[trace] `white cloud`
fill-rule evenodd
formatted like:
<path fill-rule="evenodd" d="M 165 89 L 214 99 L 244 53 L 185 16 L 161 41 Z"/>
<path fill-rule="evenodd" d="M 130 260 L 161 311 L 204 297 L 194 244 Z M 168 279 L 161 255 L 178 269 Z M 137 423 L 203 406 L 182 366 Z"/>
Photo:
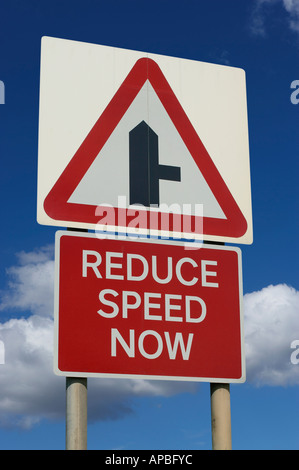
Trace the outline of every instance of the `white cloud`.
<path fill-rule="evenodd" d="M 7 317 L 10 310 L 24 318 L 13 318 L 0 324 L 0 338 L 5 347 L 5 364 L 0 364 L 0 426 L 16 426 L 28 428 L 45 418 L 50 419 L 63 418 L 65 411 L 65 378 L 55 376 L 53 372 L 53 316 L 54 272 L 53 247 L 46 247 L 36 251 L 17 254 L 18 264 L 6 270 L 9 280 L 7 289 L 1 293 L 0 310 Z M 88 385 L 88 398 L 89 414 L 93 420 L 104 419 L 115 419 L 131 411 L 130 399 L 134 396 L 150 396 L 161 395 L 168 396 L 182 392 L 194 392 L 197 388 L 197 384 L 185 382 L 150 381 L 142 380 L 92 379 Z"/>
<path fill-rule="evenodd" d="M 299 292 L 287 285 L 280 284 L 275 286 L 271 285 L 257 292 L 253 292 L 244 296 L 244 312 L 247 380 L 258 385 L 279 385 L 283 386 L 299 384 L 299 366 L 291 363 L 291 344 L 293 340 L 299 339 Z"/>
<path fill-rule="evenodd" d="M 39 421 L 42 417 L 53 418 L 57 417 L 63 413 L 63 398 L 64 388 L 59 378 L 54 376 L 51 368 L 53 349 L 53 319 L 38 316 L 32 316 L 26 319 L 12 319 L 0 325 L 0 337 L 5 347 L 5 364 L 0 366 L 0 426 L 17 426 L 27 428 Z"/>
<path fill-rule="evenodd" d="M 9 278 L 8 290 L 1 292 L 0 311 L 11 310 L 15 310 L 23 312 L 28 311 L 33 314 L 44 316 L 53 316 L 53 299 L 54 277 L 54 247 L 51 245 L 28 253 L 23 252 L 17 253 L 18 265 L 8 268 L 6 272 Z"/>
<path fill-rule="evenodd" d="M 287 14 L 287 19 L 289 28 L 295 32 L 299 33 L 299 0 L 255 0 L 252 12 L 251 19 L 251 30 L 254 34 L 262 36 L 266 34 L 266 30 L 265 19 L 269 15 L 271 6 L 280 4 L 283 7 Z"/>
<path fill-rule="evenodd" d="M 44 418 L 49 419 L 63 418 L 65 411 L 65 378 L 53 375 L 53 280 L 54 274 L 53 247 L 46 247 L 36 251 L 18 254 L 18 264 L 7 270 L 9 282 L 6 290 L 1 292 L 0 311 L 7 318 L 10 311 L 19 316 L 0 323 L 0 340 L 5 344 L 5 364 L 0 366 L 0 426 L 16 426 L 28 428 Z M 259 385 L 289 385 L 299 383 L 299 367 L 290 362 L 291 350 L 290 345 L 293 340 L 299 339 L 298 316 L 299 292 L 292 288 L 278 284 L 244 296 L 245 336 L 247 359 L 247 381 Z M 132 412 L 131 399 L 135 396 L 168 396 L 182 392 L 195 392 L 198 384 L 185 382 L 135 380 L 89 379 L 88 394 L 89 415 L 94 420 L 115 419 Z"/>

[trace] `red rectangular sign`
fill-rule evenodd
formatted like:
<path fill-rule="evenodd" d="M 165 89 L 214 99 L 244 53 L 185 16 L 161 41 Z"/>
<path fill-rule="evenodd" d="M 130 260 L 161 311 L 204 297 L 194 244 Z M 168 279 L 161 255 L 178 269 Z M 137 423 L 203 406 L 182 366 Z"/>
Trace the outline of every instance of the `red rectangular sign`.
<path fill-rule="evenodd" d="M 84 376 L 116 377 L 217 382 L 245 382 L 245 372 L 243 348 L 241 253 L 239 248 L 217 245 L 188 245 L 181 242 L 140 238 L 118 239 L 116 235 L 100 239 L 93 233 L 57 232 L 56 237 L 55 320 L 55 374 L 67 376 Z"/>

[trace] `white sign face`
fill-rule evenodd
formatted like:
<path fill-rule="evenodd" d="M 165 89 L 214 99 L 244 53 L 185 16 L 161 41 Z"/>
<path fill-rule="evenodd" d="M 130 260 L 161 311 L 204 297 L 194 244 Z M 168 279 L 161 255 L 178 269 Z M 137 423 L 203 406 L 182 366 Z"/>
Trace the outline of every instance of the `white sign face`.
<path fill-rule="evenodd" d="M 252 243 L 252 221 L 245 73 L 242 69 L 97 45 L 45 37 L 42 40 L 41 66 L 37 220 L 41 224 L 186 238 L 190 240 L 202 239 L 221 242 Z"/>

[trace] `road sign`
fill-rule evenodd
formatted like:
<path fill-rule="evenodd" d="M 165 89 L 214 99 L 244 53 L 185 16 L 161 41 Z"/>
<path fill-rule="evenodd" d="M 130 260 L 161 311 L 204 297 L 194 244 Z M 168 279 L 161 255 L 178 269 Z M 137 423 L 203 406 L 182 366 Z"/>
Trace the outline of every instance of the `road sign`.
<path fill-rule="evenodd" d="M 241 254 L 240 248 L 217 245 L 200 245 L 195 249 L 181 242 L 171 242 L 164 240 L 133 239 L 121 240 L 111 236 L 100 241 L 95 234 L 58 231 L 56 235 L 55 316 L 55 373 L 59 375 L 87 377 L 92 376 L 183 380 L 217 382 L 244 382 L 245 376 L 243 345 Z"/>
<path fill-rule="evenodd" d="M 38 222 L 45 224 L 70 226 L 80 228 L 115 230 L 137 233 L 243 243 L 252 243 L 252 233 L 249 158 L 247 128 L 245 75 L 243 70 L 193 61 L 43 37 L 41 73 L 38 205 Z"/>

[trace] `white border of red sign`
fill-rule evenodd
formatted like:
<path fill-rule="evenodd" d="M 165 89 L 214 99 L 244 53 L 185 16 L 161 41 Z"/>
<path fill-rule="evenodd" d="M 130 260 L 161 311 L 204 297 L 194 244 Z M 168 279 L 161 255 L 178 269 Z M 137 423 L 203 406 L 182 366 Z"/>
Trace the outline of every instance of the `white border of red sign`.
<path fill-rule="evenodd" d="M 194 377 L 166 376 L 128 374 L 75 372 L 60 371 L 58 367 L 58 338 L 59 316 L 59 281 L 60 259 L 60 238 L 65 235 L 86 238 L 97 238 L 96 233 L 73 232 L 57 231 L 55 238 L 55 281 L 54 304 L 54 370 L 55 374 L 60 376 L 81 377 L 116 378 L 153 380 L 165 380 L 186 381 L 203 382 L 226 383 L 242 383 L 246 381 L 245 358 L 244 338 L 243 317 L 243 287 L 242 274 L 241 249 L 238 247 L 219 245 L 195 243 L 186 243 L 179 241 L 172 241 L 160 239 L 137 237 L 132 236 L 127 239 L 139 243 L 157 243 L 167 245 L 173 244 L 179 246 L 184 246 L 189 249 L 199 249 L 202 247 L 211 249 L 233 251 L 237 253 L 238 259 L 239 300 L 240 304 L 240 323 L 241 345 L 241 366 L 242 372 L 241 377 L 237 379 L 228 378 L 202 377 L 204 378 Z M 114 239 L 118 237 L 106 234 L 106 239 Z"/>

